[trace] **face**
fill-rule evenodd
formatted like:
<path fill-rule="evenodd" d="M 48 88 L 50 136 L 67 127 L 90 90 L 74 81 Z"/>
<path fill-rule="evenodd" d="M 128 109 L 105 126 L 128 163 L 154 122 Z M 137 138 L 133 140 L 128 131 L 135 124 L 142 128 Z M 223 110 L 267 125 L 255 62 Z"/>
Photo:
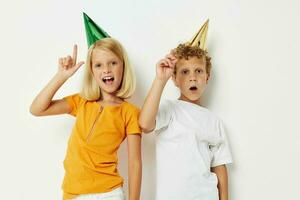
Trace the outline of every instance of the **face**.
<path fill-rule="evenodd" d="M 122 81 L 123 73 L 123 62 L 113 53 L 111 51 L 99 49 L 94 49 L 92 55 L 92 72 L 94 77 L 100 88 L 102 93 L 105 92 L 111 94 L 115 93 L 119 88 Z"/>
<path fill-rule="evenodd" d="M 192 57 L 187 60 L 185 59 L 181 59 L 177 61 L 176 66 L 176 73 L 172 78 L 174 82 L 174 83 L 180 90 L 181 94 L 180 99 L 187 101 L 198 103 L 202 94 L 204 91 L 207 84 L 208 78 L 209 78 L 207 74 L 205 64 L 206 66 L 205 60 L 197 58 L 198 57 Z"/>

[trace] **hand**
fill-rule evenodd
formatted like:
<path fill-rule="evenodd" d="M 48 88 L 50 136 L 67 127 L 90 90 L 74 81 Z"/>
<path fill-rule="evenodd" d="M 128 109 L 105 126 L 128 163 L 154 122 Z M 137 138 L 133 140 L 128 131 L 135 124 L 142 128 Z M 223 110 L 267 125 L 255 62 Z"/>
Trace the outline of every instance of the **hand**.
<path fill-rule="evenodd" d="M 85 63 L 82 61 L 76 64 L 77 54 L 77 45 L 74 45 L 73 50 L 73 56 L 72 58 L 69 54 L 67 57 L 60 58 L 59 61 L 59 65 L 58 74 L 65 78 L 68 78 L 72 76 L 79 68 L 81 66 Z"/>
<path fill-rule="evenodd" d="M 172 54 L 171 53 L 167 55 L 166 54 L 165 58 L 159 61 L 156 66 L 156 75 L 157 79 L 164 81 L 168 81 L 168 80 L 172 75 L 174 72 L 175 66 L 177 61 L 176 57 Z"/>

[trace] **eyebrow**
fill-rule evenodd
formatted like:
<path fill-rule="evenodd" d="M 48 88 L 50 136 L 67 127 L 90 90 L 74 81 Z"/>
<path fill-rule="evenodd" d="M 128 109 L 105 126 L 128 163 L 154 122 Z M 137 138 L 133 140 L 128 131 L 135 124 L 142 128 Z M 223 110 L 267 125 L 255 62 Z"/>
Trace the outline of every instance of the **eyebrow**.
<path fill-rule="evenodd" d="M 186 68 L 183 68 L 179 70 L 180 72 L 185 71 L 190 71 L 190 70 Z"/>

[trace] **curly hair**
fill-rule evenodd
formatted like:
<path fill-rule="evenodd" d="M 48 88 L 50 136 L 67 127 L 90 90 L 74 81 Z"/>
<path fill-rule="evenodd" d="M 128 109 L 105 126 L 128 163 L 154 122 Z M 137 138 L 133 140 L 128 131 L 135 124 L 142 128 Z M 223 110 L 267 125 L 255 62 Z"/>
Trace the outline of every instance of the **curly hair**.
<path fill-rule="evenodd" d="M 196 57 L 200 59 L 205 59 L 206 65 L 206 72 L 208 76 L 210 76 L 211 66 L 212 68 L 211 61 L 211 57 L 209 56 L 207 51 L 202 49 L 197 46 L 192 46 L 189 44 L 179 44 L 172 52 L 177 59 L 185 59 L 187 60 L 192 57 Z M 176 70 L 173 72 L 176 73 Z"/>

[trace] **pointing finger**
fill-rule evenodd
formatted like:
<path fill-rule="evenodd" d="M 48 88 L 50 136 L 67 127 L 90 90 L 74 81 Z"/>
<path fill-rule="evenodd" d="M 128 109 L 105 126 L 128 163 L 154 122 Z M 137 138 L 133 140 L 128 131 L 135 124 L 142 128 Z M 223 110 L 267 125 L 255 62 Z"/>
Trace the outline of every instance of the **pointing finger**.
<path fill-rule="evenodd" d="M 77 60 L 77 45 L 75 44 L 73 48 L 73 65 L 75 65 Z"/>

